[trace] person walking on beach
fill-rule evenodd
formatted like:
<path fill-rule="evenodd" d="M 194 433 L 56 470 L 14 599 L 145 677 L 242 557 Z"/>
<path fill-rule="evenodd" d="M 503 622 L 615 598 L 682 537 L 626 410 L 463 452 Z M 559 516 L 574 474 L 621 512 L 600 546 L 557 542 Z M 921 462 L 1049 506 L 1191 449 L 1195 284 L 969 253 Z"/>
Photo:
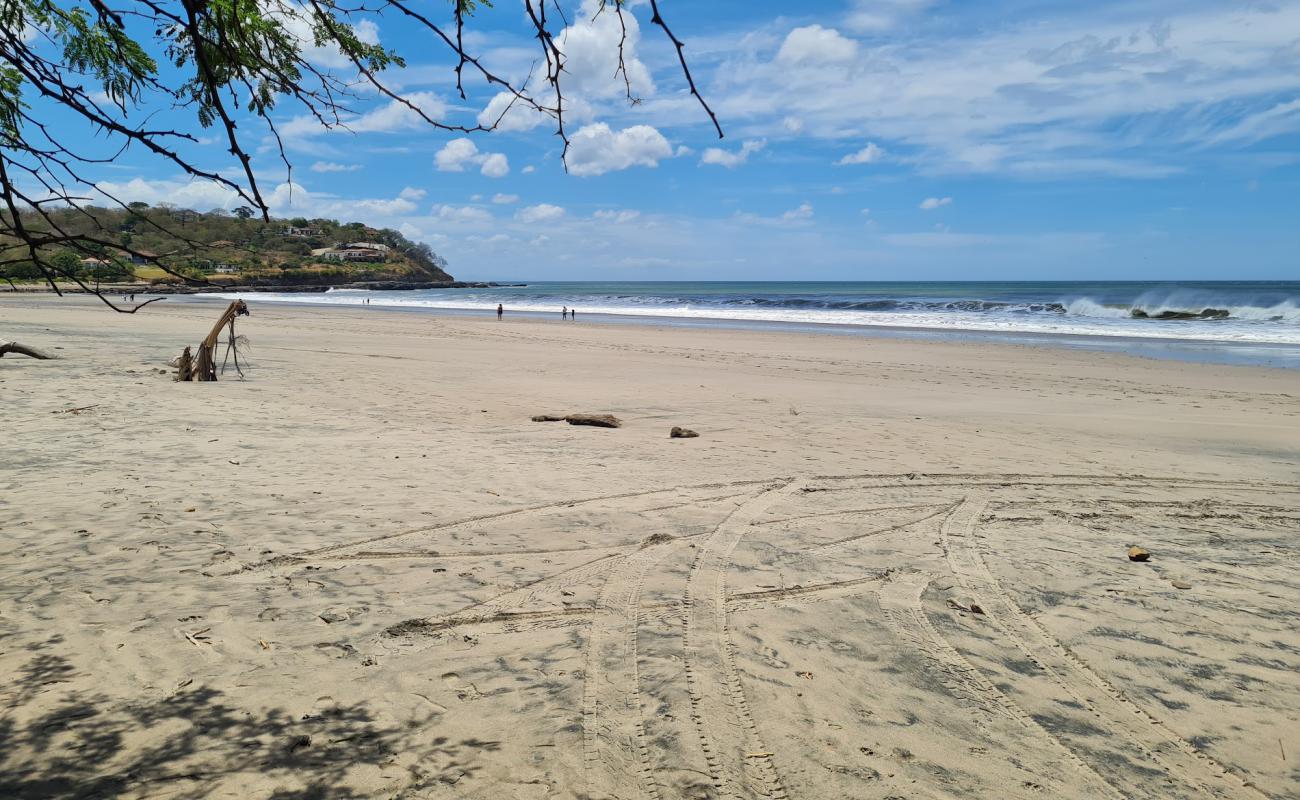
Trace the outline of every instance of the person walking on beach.
<path fill-rule="evenodd" d="M 502 320 L 504 311 L 503 305 L 499 303 L 496 312 L 498 321 Z"/>
<path fill-rule="evenodd" d="M 568 311 L 567 306 L 563 308 L 562 309 L 562 319 L 567 319 L 568 315 Z"/>

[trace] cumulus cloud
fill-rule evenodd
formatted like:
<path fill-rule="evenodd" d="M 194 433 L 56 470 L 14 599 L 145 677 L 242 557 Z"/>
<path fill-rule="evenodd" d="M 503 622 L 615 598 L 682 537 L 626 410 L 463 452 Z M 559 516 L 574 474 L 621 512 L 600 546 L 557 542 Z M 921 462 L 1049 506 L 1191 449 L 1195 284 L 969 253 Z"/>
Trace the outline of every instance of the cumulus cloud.
<path fill-rule="evenodd" d="M 566 210 L 562 207 L 544 203 L 522 208 L 516 214 L 516 219 L 524 223 L 533 223 L 557 220 L 566 214 Z"/>
<path fill-rule="evenodd" d="M 513 194 L 497 193 L 492 197 L 492 202 L 496 204 L 513 204 L 519 201 L 519 195 Z"/>
<path fill-rule="evenodd" d="M 865 147 L 855 153 L 849 154 L 840 159 L 837 163 L 841 165 L 867 164 L 876 162 L 880 160 L 884 157 L 885 153 L 884 149 L 872 142 L 868 142 Z"/>
<path fill-rule="evenodd" d="M 463 137 L 447 142 L 435 155 L 435 166 L 439 171 L 462 172 L 469 166 L 478 166 L 484 176 L 492 178 L 502 178 L 510 172 L 507 157 L 501 153 L 482 153 L 472 140 Z"/>
<path fill-rule="evenodd" d="M 482 175 L 492 178 L 499 178 L 507 176 L 510 170 L 507 158 L 503 153 L 490 153 L 484 158 L 480 170 Z"/>
<path fill-rule="evenodd" d="M 317 161 L 311 165 L 310 169 L 314 172 L 323 173 L 328 173 L 351 172 L 360 170 L 363 166 L 359 164 L 346 164 L 333 162 Z"/>
<path fill-rule="evenodd" d="M 764 139 L 744 141 L 738 151 L 732 151 L 714 147 L 707 148 L 702 155 L 700 164 L 714 164 L 729 168 L 734 168 L 746 163 L 751 154 L 761 151 L 767 145 Z"/>
<path fill-rule="evenodd" d="M 637 125 L 614 132 L 606 122 L 584 126 L 570 137 L 570 149 L 567 159 L 570 173 L 579 176 L 593 176 L 637 166 L 656 167 L 660 160 L 671 157 L 673 153 L 672 147 L 659 131 L 649 125 Z"/>
<path fill-rule="evenodd" d="M 598 0 L 584 0 L 582 10 L 585 20 L 577 20 L 561 32 L 557 39 L 564 61 L 566 87 L 580 96 L 595 98 L 612 98 L 625 95 L 630 85 L 633 96 L 644 97 L 653 94 L 655 89 L 649 70 L 637 55 L 640 34 L 639 23 L 631 11 L 624 11 L 622 25 L 611 7 L 602 9 Z M 619 63 L 619 41 L 623 42 L 623 66 L 626 70 L 626 84 Z"/>
<path fill-rule="evenodd" d="M 919 205 L 920 210 L 934 210 L 949 205 L 953 202 L 951 197 L 944 197 L 940 198 L 934 197 L 930 197 L 923 200 Z"/>
<path fill-rule="evenodd" d="M 800 64 L 820 64 L 849 62 L 856 58 L 858 45 L 855 41 L 844 36 L 834 29 L 815 24 L 793 29 L 786 37 L 777 54 L 777 61 L 785 65 Z"/>
<path fill-rule="evenodd" d="M 523 132 L 537 127 L 547 120 L 546 116 L 532 107 L 515 99 L 514 95 L 508 92 L 498 92 L 477 116 L 478 124 L 487 127 L 496 126 L 495 130 L 505 132 Z"/>

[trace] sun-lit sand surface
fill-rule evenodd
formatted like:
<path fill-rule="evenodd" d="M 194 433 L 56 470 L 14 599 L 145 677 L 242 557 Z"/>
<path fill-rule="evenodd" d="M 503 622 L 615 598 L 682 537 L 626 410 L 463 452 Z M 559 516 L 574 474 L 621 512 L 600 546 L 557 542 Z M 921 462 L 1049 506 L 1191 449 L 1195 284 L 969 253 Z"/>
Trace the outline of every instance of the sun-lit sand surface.
<path fill-rule="evenodd" d="M 1059 349 L 458 317 L 251 305 L 238 329 L 253 342 L 246 381 L 178 385 L 156 370 L 206 333 L 222 306 L 164 302 L 128 318 L 76 299 L 0 298 L 0 337 L 55 351 L 61 360 L 0 359 L 0 798 L 1256 798 L 1300 798 L 1300 372 L 1164 362 Z M 611 430 L 529 421 L 534 413 L 613 412 L 625 426 Z M 699 439 L 669 440 L 674 424 L 698 430 Z M 1149 562 L 1129 561 L 1130 545 L 1150 550 Z"/>

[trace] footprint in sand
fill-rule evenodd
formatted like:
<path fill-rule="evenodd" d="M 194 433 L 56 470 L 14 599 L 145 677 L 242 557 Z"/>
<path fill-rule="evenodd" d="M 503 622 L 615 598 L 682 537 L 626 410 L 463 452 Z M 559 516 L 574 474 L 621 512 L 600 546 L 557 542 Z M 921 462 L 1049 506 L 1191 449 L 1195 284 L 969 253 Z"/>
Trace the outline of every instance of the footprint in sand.
<path fill-rule="evenodd" d="M 470 701 L 479 699 L 482 695 L 473 684 L 463 680 L 456 672 L 448 672 L 441 676 L 444 684 L 456 694 L 457 698 L 463 701 Z"/>

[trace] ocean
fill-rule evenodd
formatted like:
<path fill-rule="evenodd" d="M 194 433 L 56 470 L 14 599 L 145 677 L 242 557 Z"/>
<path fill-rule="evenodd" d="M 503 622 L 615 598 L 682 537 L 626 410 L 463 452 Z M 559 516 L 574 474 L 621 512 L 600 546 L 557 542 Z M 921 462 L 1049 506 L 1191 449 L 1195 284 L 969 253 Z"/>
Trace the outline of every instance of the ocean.
<path fill-rule="evenodd" d="M 362 305 L 367 298 L 373 307 L 488 313 L 502 303 L 508 312 L 559 316 L 562 306 L 577 309 L 579 320 L 707 326 L 758 327 L 940 338 L 979 338 L 1117 350 L 1193 360 L 1300 367 L 1300 281 L 1180 282 L 544 282 L 518 287 L 400 291 L 336 290 L 321 294 L 263 293 L 240 295 L 252 301 L 332 305 Z"/>

